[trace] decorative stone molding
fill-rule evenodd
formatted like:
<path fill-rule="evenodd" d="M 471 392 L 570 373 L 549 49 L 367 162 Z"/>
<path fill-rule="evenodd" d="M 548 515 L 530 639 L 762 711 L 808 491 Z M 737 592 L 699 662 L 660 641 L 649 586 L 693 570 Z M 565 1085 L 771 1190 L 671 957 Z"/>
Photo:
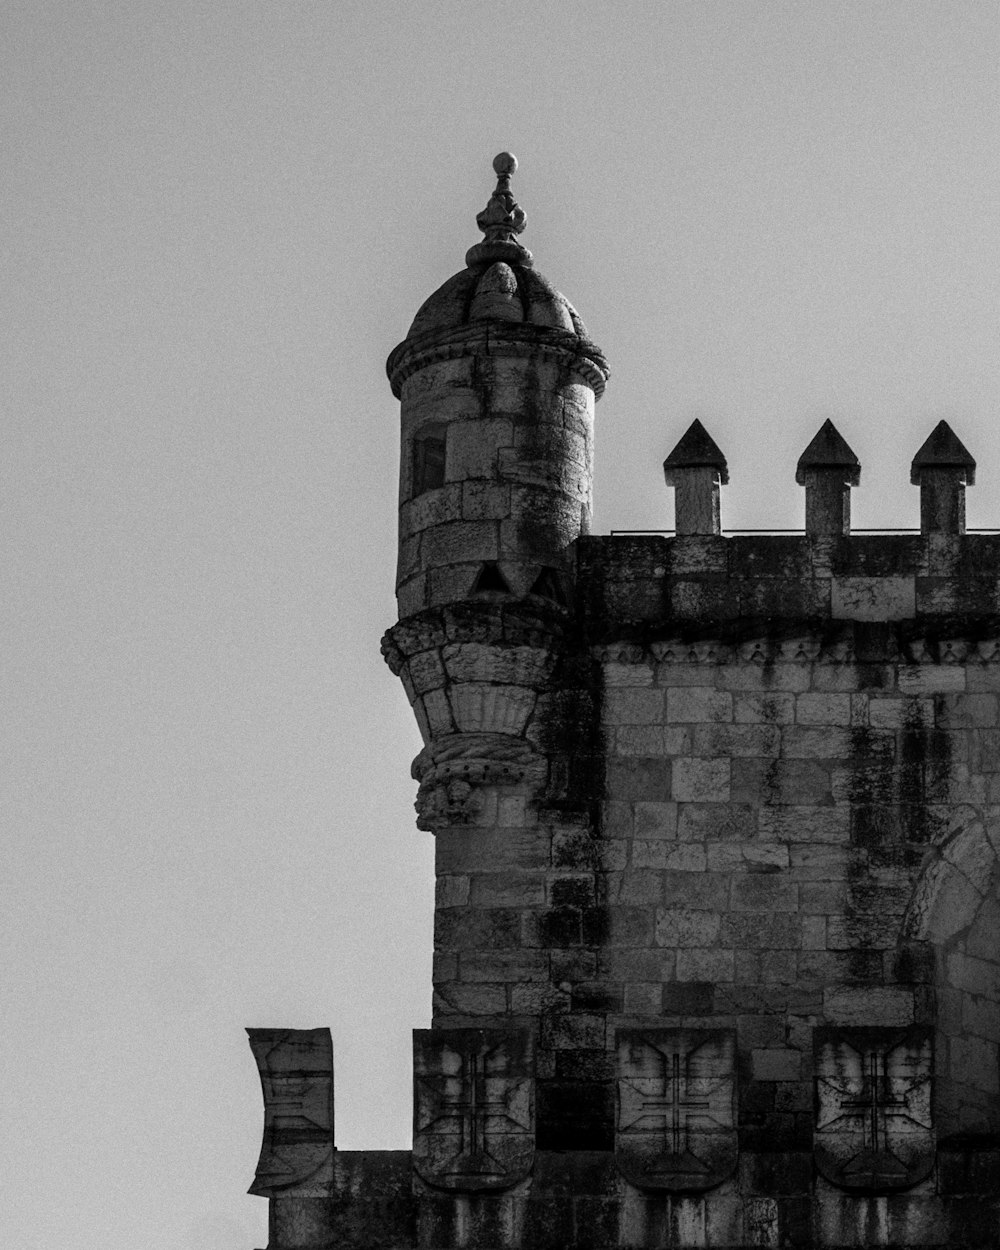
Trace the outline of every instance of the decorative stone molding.
<path fill-rule="evenodd" d="M 680 638 L 648 643 L 648 652 L 658 663 L 719 665 L 737 663 L 767 664 L 776 662 L 805 664 L 824 660 L 841 663 L 853 661 L 854 649 L 851 640 L 844 638 L 825 640 L 818 636 L 787 639 L 757 637 L 733 644 L 714 639 L 691 640 Z M 637 664 L 646 650 L 638 644 L 614 643 L 591 648 L 593 658 L 603 663 L 622 664 Z"/>
<path fill-rule="evenodd" d="M 848 632 L 825 638 L 821 628 L 815 634 L 785 638 L 762 636 L 731 642 L 715 638 L 693 639 L 678 637 L 658 640 L 644 644 L 626 641 L 617 641 L 591 646 L 590 655 L 603 664 L 634 665 L 646 654 L 660 664 L 693 664 L 716 665 L 737 663 L 762 665 L 767 664 L 851 663 L 860 662 L 853 635 Z M 918 666 L 953 666 L 988 665 L 1000 663 L 1000 636 L 910 636 L 903 630 L 899 636 L 886 637 L 882 658 L 867 657 L 866 662 L 887 662 Z"/>
<path fill-rule="evenodd" d="M 420 652 L 443 648 L 449 644 L 474 643 L 525 647 L 545 650 L 557 647 L 565 634 L 567 615 L 565 609 L 553 603 L 491 602 L 457 603 L 442 607 L 429 608 L 404 619 L 387 630 L 381 641 L 382 654 L 393 671 L 397 674 L 405 661 Z"/>
<path fill-rule="evenodd" d="M 418 814 L 417 827 L 433 831 L 444 825 L 459 825 L 475 823 L 481 804 L 480 788 L 489 785 L 526 785 L 540 792 L 548 777 L 548 761 L 522 738 L 497 734 L 456 734 L 434 741 L 416 756 L 411 767 L 412 775 L 420 784 L 415 805 Z"/>
<path fill-rule="evenodd" d="M 486 207 L 477 215 L 476 222 L 485 237 L 483 242 L 472 247 L 467 254 L 466 260 L 469 266 L 494 260 L 499 256 L 510 259 L 515 263 L 530 266 L 532 262 L 531 254 L 518 243 L 515 236 L 524 230 L 527 219 L 526 214 L 516 201 L 510 189 L 510 178 L 519 166 L 516 157 L 507 151 L 497 154 L 493 161 L 493 168 L 498 178 L 497 185 Z"/>
<path fill-rule="evenodd" d="M 939 664 L 962 664 L 967 659 L 972 646 L 968 640 L 962 639 L 940 640 L 939 647 Z"/>
<path fill-rule="evenodd" d="M 488 322 L 484 321 L 442 332 L 437 331 L 401 342 L 389 356 L 386 367 L 394 397 L 400 398 L 403 386 L 407 379 L 432 364 L 465 356 L 531 356 L 556 361 L 575 372 L 594 392 L 596 398 L 602 397 L 610 372 L 606 359 L 595 344 L 571 332 L 524 322 Z"/>
<path fill-rule="evenodd" d="M 399 677 L 405 662 L 405 655 L 393 639 L 390 633 L 385 633 L 380 641 L 380 650 L 384 660 L 394 675 Z"/>

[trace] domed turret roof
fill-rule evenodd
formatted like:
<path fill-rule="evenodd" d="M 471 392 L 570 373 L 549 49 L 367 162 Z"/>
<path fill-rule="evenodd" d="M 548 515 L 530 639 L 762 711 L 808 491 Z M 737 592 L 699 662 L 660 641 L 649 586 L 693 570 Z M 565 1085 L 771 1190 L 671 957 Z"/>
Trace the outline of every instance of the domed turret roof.
<path fill-rule="evenodd" d="M 477 215 L 477 224 L 486 237 L 466 253 L 466 268 L 447 280 L 420 307 L 403 342 L 391 354 L 386 366 L 396 393 L 403 377 L 409 374 L 426 344 L 447 342 L 457 350 L 461 341 L 471 348 L 482 332 L 503 330 L 502 340 L 530 339 L 542 347 L 578 357 L 584 373 L 600 395 L 609 372 L 601 351 L 591 342 L 584 323 L 568 300 L 534 269 L 533 255 L 516 238 L 526 225 L 526 216 L 510 192 L 510 178 L 518 166 L 514 155 L 502 152 L 492 162 L 499 181 L 485 209 Z"/>
<path fill-rule="evenodd" d="M 572 305 L 540 273 L 525 265 L 498 260 L 491 263 L 477 263 L 454 275 L 427 299 L 418 311 L 406 337 L 412 338 L 489 319 L 532 324 L 567 331 L 584 339 L 588 337 L 585 325 Z"/>

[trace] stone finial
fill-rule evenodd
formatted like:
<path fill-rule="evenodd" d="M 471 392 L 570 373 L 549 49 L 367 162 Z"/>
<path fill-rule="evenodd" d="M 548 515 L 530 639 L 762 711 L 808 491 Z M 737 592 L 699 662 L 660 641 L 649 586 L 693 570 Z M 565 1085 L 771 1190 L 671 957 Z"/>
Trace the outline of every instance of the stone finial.
<path fill-rule="evenodd" d="M 677 535 L 717 535 L 721 532 L 720 511 L 720 485 L 729 482 L 727 463 L 724 455 L 699 420 L 695 419 L 663 463 L 665 483 L 675 488 L 675 531 Z"/>
<path fill-rule="evenodd" d="M 527 215 L 516 202 L 510 189 L 510 178 L 517 168 L 517 159 L 512 153 L 502 152 L 494 158 L 493 168 L 498 178 L 497 185 L 487 205 L 477 216 L 477 224 L 485 236 L 484 241 L 473 246 L 466 254 L 466 264 L 471 267 L 500 261 L 530 268 L 533 262 L 531 253 L 518 242 L 515 236 L 524 230 Z"/>
<path fill-rule="evenodd" d="M 920 487 L 921 532 L 956 535 L 965 534 L 965 486 L 974 484 L 976 462 L 945 420 L 941 420 L 918 451 L 911 464 L 911 483 Z"/>
<path fill-rule="evenodd" d="M 806 510 L 805 529 L 807 537 L 832 537 L 850 534 L 850 489 L 860 483 L 861 466 L 856 456 L 831 421 L 827 419 L 802 454 L 796 467 L 796 482 L 806 488 Z"/>

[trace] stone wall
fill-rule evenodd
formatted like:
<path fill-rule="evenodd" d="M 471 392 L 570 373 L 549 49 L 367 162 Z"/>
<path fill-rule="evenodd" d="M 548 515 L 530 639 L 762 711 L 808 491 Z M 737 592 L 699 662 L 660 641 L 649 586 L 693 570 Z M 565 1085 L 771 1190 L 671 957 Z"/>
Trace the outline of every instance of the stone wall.
<path fill-rule="evenodd" d="M 417 612 L 391 630 L 384 647 L 413 704 L 427 744 L 418 759 L 420 824 L 435 833 L 437 878 L 433 1029 L 415 1035 L 415 1152 L 335 1152 L 326 1197 L 316 1197 L 316 1172 L 273 1191 L 271 1250 L 315 1246 L 602 1250 L 658 1247 L 994 1247 L 1000 1238 L 1000 538 L 934 535 L 885 538 L 581 538 L 576 545 L 574 606 L 489 594 Z"/>
<path fill-rule="evenodd" d="M 569 338 L 531 326 L 532 357 L 514 354 L 497 330 L 479 326 L 465 332 L 459 340 L 464 354 L 430 360 L 401 383 L 400 523 L 397 592 L 401 619 L 429 606 L 460 601 L 471 595 L 486 563 L 498 570 L 503 582 L 490 581 L 521 597 L 531 593 L 543 571 L 548 571 L 548 592 L 566 598 L 573 540 L 590 528 L 594 393 L 571 365 L 567 356 L 544 356 L 545 341 Z M 441 486 L 416 494 L 412 477 L 414 441 L 429 424 L 440 430 L 446 441 L 445 481 Z"/>
<path fill-rule="evenodd" d="M 633 907 L 631 924 L 674 961 L 662 991 L 664 1014 L 737 1028 L 744 1095 L 771 1143 L 811 1133 L 812 1031 L 826 1025 L 935 1026 L 936 1134 L 996 1134 L 1000 1129 L 997 1044 L 1000 1039 L 1000 930 L 996 927 L 1000 840 L 1000 599 L 1000 540 L 993 536 L 801 539 L 587 539 L 582 554 L 588 621 L 601 634 L 608 779 L 602 829 L 625 867 L 608 875 L 607 894 Z"/>

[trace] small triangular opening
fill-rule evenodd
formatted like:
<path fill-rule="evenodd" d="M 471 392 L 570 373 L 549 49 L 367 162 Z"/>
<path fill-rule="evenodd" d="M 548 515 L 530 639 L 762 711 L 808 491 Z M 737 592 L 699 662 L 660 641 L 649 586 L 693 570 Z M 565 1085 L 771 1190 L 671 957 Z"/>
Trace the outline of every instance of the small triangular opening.
<path fill-rule="evenodd" d="M 565 605 L 565 598 L 555 570 L 550 567 L 543 567 L 532 585 L 529 593 L 547 598 L 561 605 Z"/>
<path fill-rule="evenodd" d="M 472 587 L 472 593 L 487 592 L 494 592 L 511 593 L 510 588 L 496 563 L 491 561 L 484 563 Z"/>

